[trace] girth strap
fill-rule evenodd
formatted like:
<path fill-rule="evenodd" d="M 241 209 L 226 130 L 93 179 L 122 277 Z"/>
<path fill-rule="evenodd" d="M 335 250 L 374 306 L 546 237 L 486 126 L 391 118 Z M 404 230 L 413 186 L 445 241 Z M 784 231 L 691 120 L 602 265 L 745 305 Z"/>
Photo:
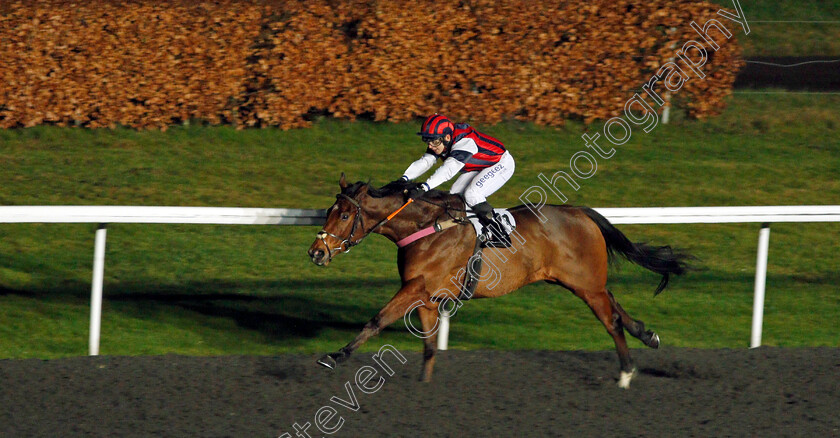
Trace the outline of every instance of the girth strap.
<path fill-rule="evenodd" d="M 482 270 L 482 256 L 483 254 L 480 239 L 476 239 L 476 243 L 473 256 L 468 259 L 468 265 L 466 271 L 463 285 L 460 290 L 458 300 L 465 301 L 471 299 L 474 294 L 476 288 L 479 281 L 479 276 Z"/>
<path fill-rule="evenodd" d="M 482 268 L 482 255 L 483 255 L 481 243 L 479 239 L 476 239 L 476 243 L 473 255 L 468 259 L 467 266 L 465 270 L 464 279 L 459 289 L 459 294 L 457 300 L 462 301 L 470 300 L 473 296 L 480 278 L 479 278 Z M 445 297 L 432 296 L 430 301 L 437 302 L 443 301 Z"/>

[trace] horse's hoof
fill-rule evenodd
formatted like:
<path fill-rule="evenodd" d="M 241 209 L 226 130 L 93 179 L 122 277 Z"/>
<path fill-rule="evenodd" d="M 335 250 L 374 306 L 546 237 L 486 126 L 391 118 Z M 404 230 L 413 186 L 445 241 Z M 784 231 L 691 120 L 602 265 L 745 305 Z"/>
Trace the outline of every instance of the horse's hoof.
<path fill-rule="evenodd" d="M 632 368 L 634 369 L 629 372 L 621 371 L 618 386 L 623 389 L 629 389 L 631 380 L 634 378 L 637 373 L 636 368 Z"/>
<path fill-rule="evenodd" d="M 317 360 L 318 364 L 330 369 L 335 369 L 337 365 L 337 363 L 335 359 L 329 354 L 327 354 Z"/>
<path fill-rule="evenodd" d="M 660 339 L 658 335 L 654 332 L 653 331 L 650 341 L 650 343 L 648 344 L 650 348 L 656 349 L 659 347 L 660 343 Z"/>

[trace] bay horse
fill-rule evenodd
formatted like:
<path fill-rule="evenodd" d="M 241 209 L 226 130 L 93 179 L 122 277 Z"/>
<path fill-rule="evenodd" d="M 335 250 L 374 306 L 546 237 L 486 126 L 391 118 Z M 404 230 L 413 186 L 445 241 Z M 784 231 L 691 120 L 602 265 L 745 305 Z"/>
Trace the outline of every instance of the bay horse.
<path fill-rule="evenodd" d="M 605 218 L 590 208 L 561 205 L 543 205 L 538 215 L 526 204 L 509 209 L 517 224 L 512 248 L 483 248 L 485 264 L 496 255 L 498 275 L 493 282 L 479 281 L 471 298 L 490 298 L 502 296 L 533 282 L 544 281 L 565 287 L 586 303 L 614 340 L 620 363 L 619 386 L 627 389 L 636 372 L 624 334 L 624 329 L 650 348 L 658 348 L 660 341 L 658 335 L 630 316 L 619 304 L 606 286 L 609 263 L 618 255 L 663 276 L 655 294 L 665 288 L 671 274 L 680 275 L 688 269 L 687 259 L 692 256 L 675 252 L 668 246 L 654 246 L 632 242 Z M 362 344 L 388 326 L 416 308 L 425 336 L 421 380 L 430 381 L 435 362 L 438 315 L 441 298 L 456 301 L 459 290 L 452 287 L 451 278 L 458 278 L 474 251 L 477 237 L 472 226 L 462 225 L 431 234 L 399 249 L 397 258 L 401 287 L 395 295 L 364 327 L 357 337 L 337 352 L 324 355 L 317 363 L 332 368 L 345 361 Z M 395 242 L 444 220 L 463 218 L 466 214 L 463 197 L 433 190 L 408 203 L 403 191 L 413 183 L 394 182 L 377 189 L 364 182 L 348 184 L 343 172 L 339 182 L 341 190 L 335 203 L 329 208 L 326 223 L 307 253 L 313 263 L 325 267 L 337 255 L 348 251 L 374 231 Z"/>

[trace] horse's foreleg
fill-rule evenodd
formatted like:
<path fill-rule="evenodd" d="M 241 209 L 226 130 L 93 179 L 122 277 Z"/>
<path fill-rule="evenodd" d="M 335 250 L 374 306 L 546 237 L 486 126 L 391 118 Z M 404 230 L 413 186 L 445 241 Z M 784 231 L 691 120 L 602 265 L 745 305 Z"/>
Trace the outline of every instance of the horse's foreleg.
<path fill-rule="evenodd" d="M 424 382 L 430 382 L 436 358 L 438 329 L 437 325 L 440 324 L 437 310 L 428 308 L 424 306 L 418 308 L 418 313 L 421 321 L 423 332 L 426 333 L 434 332 L 424 340 L 424 346 L 423 367 L 420 379 Z"/>
<path fill-rule="evenodd" d="M 339 363 L 346 361 L 352 353 L 370 338 L 377 335 L 386 327 L 404 316 L 405 312 L 410 308 L 411 304 L 420 299 L 428 300 L 428 296 L 424 296 L 424 281 L 420 278 L 407 282 L 378 314 L 367 323 L 357 337 L 337 352 L 327 354 L 319 359 L 318 363 L 329 368 L 334 368 Z"/>

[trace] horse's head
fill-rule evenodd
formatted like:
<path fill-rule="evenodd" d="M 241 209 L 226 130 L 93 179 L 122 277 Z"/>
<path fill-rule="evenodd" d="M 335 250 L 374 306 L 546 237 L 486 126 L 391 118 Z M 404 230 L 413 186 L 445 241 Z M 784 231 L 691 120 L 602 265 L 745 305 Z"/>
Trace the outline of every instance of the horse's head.
<path fill-rule="evenodd" d="M 348 186 L 344 172 L 339 181 L 341 191 L 336 197 L 336 202 L 328 209 L 326 223 L 309 249 L 308 253 L 312 261 L 319 266 L 325 266 L 339 253 L 347 252 L 384 222 L 386 217 L 394 205 L 398 206 L 403 202 L 402 191 L 386 186 L 380 189 L 376 189 L 363 182 L 357 182 Z"/>

